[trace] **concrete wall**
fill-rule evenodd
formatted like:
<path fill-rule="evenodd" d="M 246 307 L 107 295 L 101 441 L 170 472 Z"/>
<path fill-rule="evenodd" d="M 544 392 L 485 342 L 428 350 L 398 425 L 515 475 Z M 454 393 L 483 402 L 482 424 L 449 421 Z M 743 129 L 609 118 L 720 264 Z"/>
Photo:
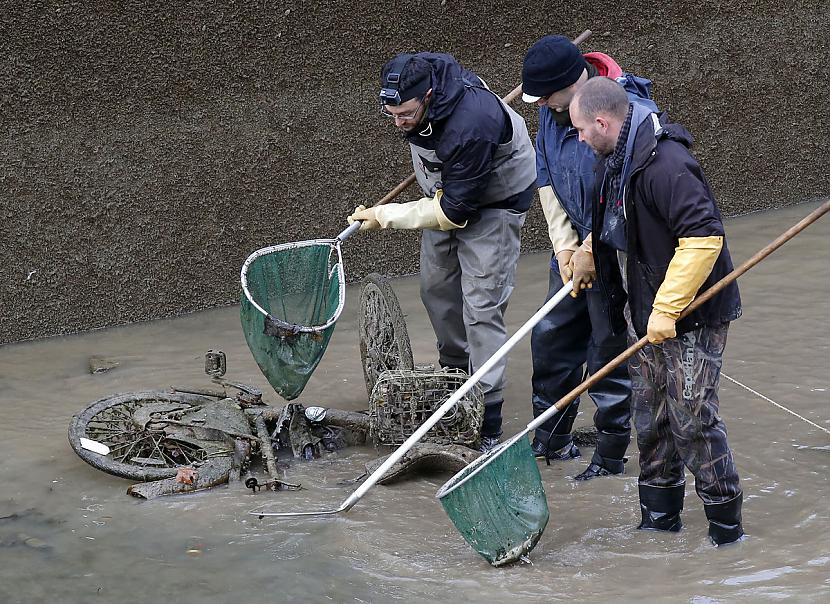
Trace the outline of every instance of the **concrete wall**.
<path fill-rule="evenodd" d="M 0 19 L 0 104 L 3 134 L 0 140 L 0 274 L 0 343 L 184 313 L 238 300 L 238 270 L 248 253 L 267 244 L 336 235 L 354 204 L 378 199 L 412 170 L 404 144 L 377 112 L 378 69 L 394 52 L 408 50 L 450 51 L 504 94 L 518 83 L 523 53 L 535 39 L 550 32 L 575 36 L 587 27 L 596 32 L 583 49 L 609 52 L 625 69 L 653 78 L 657 101 L 697 136 L 698 152 L 726 215 L 787 204 L 830 193 L 826 175 L 828 33 L 830 24 L 825 2 L 671 1 L 651 3 L 468 0 L 303 2 L 239 1 L 150 3 L 134 0 L 85 2 L 16 0 L 5 4 Z M 372 270 L 393 274 L 417 272 L 417 234 L 385 233 L 357 236 L 346 245 L 346 272 L 352 280 Z M 547 233 L 537 207 L 526 228 L 525 249 L 545 249 Z M 536 131 L 533 108 L 522 109 Z"/>

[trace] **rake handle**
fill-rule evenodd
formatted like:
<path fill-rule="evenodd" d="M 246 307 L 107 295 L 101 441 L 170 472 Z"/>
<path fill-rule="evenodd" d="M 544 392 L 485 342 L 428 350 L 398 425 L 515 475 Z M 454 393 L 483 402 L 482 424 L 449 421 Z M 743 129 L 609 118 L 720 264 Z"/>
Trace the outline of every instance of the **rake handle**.
<path fill-rule="evenodd" d="M 373 205 L 377 206 L 384 205 L 395 198 L 415 182 L 416 177 L 414 172 L 396 186 L 377 202 Z M 511 104 L 522 92 L 522 86 L 520 82 L 510 93 L 500 99 L 506 104 Z M 576 38 L 572 41 L 575 45 L 579 45 L 593 34 L 591 30 L 585 30 Z"/>
<path fill-rule="evenodd" d="M 749 259 L 720 280 L 695 299 L 681 314 L 679 319 L 683 318 L 698 308 L 722 290 L 817 220 L 830 211 L 830 199 L 809 214 L 755 254 Z M 580 395 L 607 376 L 617 367 L 634 355 L 639 350 L 649 343 L 647 337 L 644 336 L 567 394 L 527 426 L 528 431 L 534 429 L 546 421 L 557 412 L 565 408 Z"/>

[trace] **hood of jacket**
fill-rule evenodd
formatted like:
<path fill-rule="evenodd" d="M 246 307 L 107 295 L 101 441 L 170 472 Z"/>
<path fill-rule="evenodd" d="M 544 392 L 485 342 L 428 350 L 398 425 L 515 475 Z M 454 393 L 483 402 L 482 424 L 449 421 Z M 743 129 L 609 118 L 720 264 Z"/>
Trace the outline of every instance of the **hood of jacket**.
<path fill-rule="evenodd" d="M 433 93 L 427 113 L 427 120 L 435 122 L 443 120 L 450 115 L 465 93 L 465 85 L 483 86 L 482 81 L 472 72 L 463 68 L 450 54 L 421 52 L 414 55 L 430 63 L 432 71 L 432 85 Z"/>
<path fill-rule="evenodd" d="M 623 75 L 622 69 L 614 59 L 605 53 L 597 52 L 583 53 L 583 58 L 597 69 L 597 75 L 607 77 L 613 79 L 617 79 Z"/>
<path fill-rule="evenodd" d="M 622 85 L 629 94 L 638 97 L 653 110 L 658 109 L 651 100 L 652 94 L 652 83 L 649 79 L 640 77 L 623 71 L 617 62 L 611 57 L 604 53 L 598 52 L 591 52 L 583 55 L 586 61 L 597 69 L 597 75 L 607 77 L 615 80 Z"/>
<path fill-rule="evenodd" d="M 652 120 L 648 119 L 642 121 L 637 129 L 636 137 L 631 158 L 631 166 L 629 174 L 648 162 L 659 140 L 666 139 L 674 141 L 691 150 L 694 141 L 693 136 L 685 127 L 677 123 L 669 122 L 665 111 L 658 114 L 661 126 L 660 131 L 655 133 Z"/>

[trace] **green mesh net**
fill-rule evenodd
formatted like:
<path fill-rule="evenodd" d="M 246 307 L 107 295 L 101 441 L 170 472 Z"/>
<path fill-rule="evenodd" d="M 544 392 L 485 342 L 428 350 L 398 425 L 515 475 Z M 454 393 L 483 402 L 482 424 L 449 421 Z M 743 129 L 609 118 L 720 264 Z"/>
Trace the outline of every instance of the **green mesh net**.
<path fill-rule="evenodd" d="M 322 357 L 343 307 L 345 296 L 344 276 L 338 240 L 315 240 L 280 245 L 258 250 L 247 259 L 242 270 L 241 321 L 247 343 L 259 367 L 277 393 L 288 401 L 299 396 Z"/>
<path fill-rule="evenodd" d="M 457 474 L 440 489 L 437 495 L 444 509 L 465 540 L 492 565 L 499 566 L 519 560 L 536 545 L 549 519 L 549 512 L 538 466 L 525 432 L 490 454 L 480 457 Z"/>

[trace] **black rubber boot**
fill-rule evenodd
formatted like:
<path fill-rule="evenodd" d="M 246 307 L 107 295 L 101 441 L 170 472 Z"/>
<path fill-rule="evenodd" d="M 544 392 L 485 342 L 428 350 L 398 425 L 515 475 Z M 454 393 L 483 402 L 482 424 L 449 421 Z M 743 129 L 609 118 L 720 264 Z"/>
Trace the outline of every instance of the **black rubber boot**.
<path fill-rule="evenodd" d="M 708 533 L 712 543 L 716 546 L 726 545 L 738 541 L 743 535 L 741 512 L 742 504 L 742 493 L 728 501 L 714 504 L 704 504 L 705 513 L 709 523 L 709 529 Z"/>
<path fill-rule="evenodd" d="M 573 438 L 571 433 L 578 411 L 578 404 L 573 403 L 564 410 L 556 414 L 534 431 L 534 441 L 539 443 L 543 446 L 550 450 L 558 450 L 564 448 L 567 444 L 572 442 Z M 542 414 L 546 409 L 542 407 L 541 399 L 534 397 L 534 404 L 533 413 L 535 418 Z"/>
<path fill-rule="evenodd" d="M 577 480 L 584 481 L 599 477 L 623 473 L 626 460 L 624 455 L 630 440 L 630 435 L 617 435 L 600 432 L 596 449 L 589 465 L 583 472 L 573 478 Z"/>
<path fill-rule="evenodd" d="M 481 433 L 482 437 L 487 436 L 489 437 L 500 436 L 502 432 L 502 411 L 503 401 L 494 401 L 496 402 L 485 403 L 484 410 L 484 415 Z"/>
<path fill-rule="evenodd" d="M 682 511 L 685 491 L 685 484 L 668 487 L 657 487 L 639 484 L 639 495 L 642 520 L 637 528 L 641 530 L 648 530 L 677 532 L 681 530 L 682 526 L 680 515 Z"/>
<path fill-rule="evenodd" d="M 497 401 L 485 404 L 479 451 L 486 453 L 495 448 L 500 442 L 500 438 L 502 434 L 502 416 L 501 412 L 503 401 Z"/>
<path fill-rule="evenodd" d="M 532 450 L 536 458 L 545 458 L 550 466 L 550 460 L 566 460 L 581 457 L 579 449 L 573 444 L 573 438 L 571 434 L 554 434 L 541 430 L 537 429 L 531 445 Z"/>
<path fill-rule="evenodd" d="M 491 436 L 486 436 L 482 435 L 479 442 L 478 451 L 485 454 L 498 447 L 501 442 L 501 434 Z"/>

